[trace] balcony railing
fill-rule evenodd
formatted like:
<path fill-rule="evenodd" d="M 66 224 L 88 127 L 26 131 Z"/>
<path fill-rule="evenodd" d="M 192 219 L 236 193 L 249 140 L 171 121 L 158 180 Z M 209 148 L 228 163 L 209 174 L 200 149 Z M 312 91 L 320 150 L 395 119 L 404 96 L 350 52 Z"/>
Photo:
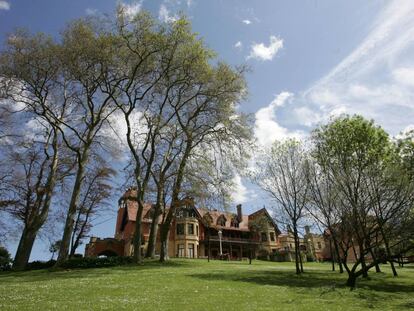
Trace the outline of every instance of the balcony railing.
<path fill-rule="evenodd" d="M 221 241 L 223 242 L 250 243 L 259 243 L 259 241 L 254 239 L 248 238 L 244 238 L 230 237 L 222 236 Z M 210 241 L 217 242 L 215 241 L 219 242 L 220 240 L 219 236 L 210 236 Z M 208 236 L 204 236 L 204 241 L 208 241 Z"/>

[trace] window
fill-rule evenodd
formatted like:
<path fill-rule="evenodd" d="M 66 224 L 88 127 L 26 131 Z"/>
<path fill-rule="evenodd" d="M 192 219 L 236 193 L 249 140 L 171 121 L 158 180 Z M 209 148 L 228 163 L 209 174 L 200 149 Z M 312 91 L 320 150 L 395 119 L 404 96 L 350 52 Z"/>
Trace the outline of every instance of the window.
<path fill-rule="evenodd" d="M 185 248 L 184 244 L 178 244 L 177 255 L 177 257 L 184 257 L 185 255 Z"/>
<path fill-rule="evenodd" d="M 261 240 L 262 242 L 266 242 L 267 240 L 267 235 L 264 231 L 262 234 L 261 232 Z"/>
<path fill-rule="evenodd" d="M 237 228 L 239 227 L 239 222 L 237 218 L 238 217 L 233 217 L 231 221 L 231 226 Z"/>
<path fill-rule="evenodd" d="M 199 228 L 197 224 L 196 226 L 196 234 L 198 237 L 199 233 Z"/>
<path fill-rule="evenodd" d="M 195 244 L 191 243 L 189 244 L 188 245 L 188 257 L 190 258 L 194 258 L 194 245 Z"/>
<path fill-rule="evenodd" d="M 226 217 L 225 219 L 224 215 L 220 215 L 218 219 L 217 220 L 217 225 L 221 226 L 225 226 L 226 222 Z"/>
<path fill-rule="evenodd" d="M 274 232 L 270 232 L 270 240 L 274 242 L 275 240 L 275 236 Z"/>
<path fill-rule="evenodd" d="M 194 224 L 187 224 L 187 234 L 192 235 L 194 235 Z"/>
<path fill-rule="evenodd" d="M 177 236 L 178 235 L 183 235 L 185 234 L 184 229 L 184 224 L 177 224 L 176 229 Z"/>
<path fill-rule="evenodd" d="M 317 242 L 317 246 L 319 250 L 320 249 L 322 248 L 321 243 L 322 242 Z"/>

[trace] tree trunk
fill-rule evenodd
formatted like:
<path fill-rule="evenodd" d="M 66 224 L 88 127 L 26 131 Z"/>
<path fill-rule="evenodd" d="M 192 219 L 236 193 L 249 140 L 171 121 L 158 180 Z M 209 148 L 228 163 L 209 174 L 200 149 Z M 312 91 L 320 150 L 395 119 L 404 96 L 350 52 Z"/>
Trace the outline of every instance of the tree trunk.
<path fill-rule="evenodd" d="M 74 222 L 74 218 L 76 214 L 77 210 L 77 205 L 79 198 L 81 190 L 81 186 L 83 181 L 84 173 L 85 166 L 88 160 L 88 151 L 86 146 L 83 152 L 78 164 L 78 168 L 74 185 L 68 210 L 66 219 L 58 257 L 57 259 L 56 266 L 59 267 L 68 257 L 71 238 L 73 232 Z"/>
<path fill-rule="evenodd" d="M 339 267 L 339 268 L 341 275 L 344 271 L 342 263 L 342 261 L 339 250 L 339 247 L 335 238 L 333 240 L 335 249 L 335 253 L 336 253 L 337 260 Z"/>
<path fill-rule="evenodd" d="M 394 263 L 392 259 L 392 256 L 391 251 L 389 245 L 388 239 L 385 234 L 383 230 L 381 230 L 382 237 L 383 237 L 386 250 L 386 253 L 390 263 L 393 274 L 394 277 L 398 276 L 398 274 L 395 268 Z"/>
<path fill-rule="evenodd" d="M 20 270 L 24 270 L 30 258 L 30 256 L 38 230 L 34 228 L 28 228 L 26 225 L 21 236 L 13 264 L 13 270 L 19 271 Z"/>
<path fill-rule="evenodd" d="M 148 258 L 155 258 L 155 252 L 156 240 L 158 232 L 158 223 L 160 212 L 161 206 L 161 202 L 160 193 L 158 190 L 157 197 L 157 202 L 154 207 L 154 213 L 152 217 L 152 222 L 151 224 L 149 237 L 146 254 L 145 257 Z"/>
<path fill-rule="evenodd" d="M 210 262 L 211 244 L 210 246 L 210 229 L 208 226 L 207 230 L 208 244 L 208 262 Z"/>
<path fill-rule="evenodd" d="M 158 232 L 158 216 L 154 221 L 154 218 L 151 224 L 150 231 L 150 233 L 148 242 L 147 251 L 145 257 L 154 259 L 155 257 L 156 239 Z"/>
<path fill-rule="evenodd" d="M 300 268 L 301 273 L 305 272 L 304 271 L 303 268 L 303 264 L 302 255 L 299 247 L 299 253 L 298 251 L 299 256 Z"/>
<path fill-rule="evenodd" d="M 331 256 L 332 267 L 332 271 L 335 271 L 335 258 L 334 251 L 332 245 L 332 239 L 329 239 L 329 245 Z"/>
<path fill-rule="evenodd" d="M 299 248 L 297 236 L 297 230 L 295 224 L 294 225 L 294 236 L 295 254 L 295 258 L 296 274 L 300 274 L 301 272 L 299 264 Z"/>
<path fill-rule="evenodd" d="M 169 226 L 166 225 L 168 224 L 162 224 L 160 230 L 161 248 L 160 253 L 160 257 L 159 261 L 162 262 L 164 262 L 169 259 L 168 252 L 168 248 L 169 230 Z"/>
<path fill-rule="evenodd" d="M 134 249 L 133 258 L 134 262 L 138 264 L 142 264 L 143 263 L 141 250 L 142 240 L 142 222 L 143 206 L 143 202 L 140 200 L 138 200 L 138 207 L 135 224 L 135 230 L 133 240 Z M 138 190 L 137 192 L 137 197 L 138 195 Z"/>
<path fill-rule="evenodd" d="M 346 281 L 346 286 L 350 287 L 352 291 L 355 288 L 356 284 L 356 275 L 353 273 L 349 273 L 348 276 L 347 283 Z"/>

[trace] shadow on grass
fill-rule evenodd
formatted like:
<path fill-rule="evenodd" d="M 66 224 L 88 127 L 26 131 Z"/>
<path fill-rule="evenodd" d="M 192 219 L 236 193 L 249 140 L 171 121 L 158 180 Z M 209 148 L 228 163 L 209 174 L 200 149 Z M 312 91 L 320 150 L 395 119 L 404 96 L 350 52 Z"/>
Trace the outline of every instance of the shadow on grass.
<path fill-rule="evenodd" d="M 152 261 L 147 261 L 142 265 L 132 264 L 120 266 L 116 266 L 93 268 L 86 268 L 82 269 L 78 268 L 74 269 L 63 269 L 59 268 L 55 269 L 48 269 L 13 272 L 15 271 L 0 272 L 0 282 L 15 282 L 17 277 L 19 282 L 36 282 L 57 279 L 68 279 L 88 277 L 97 277 L 115 274 L 153 269 L 174 268 L 193 267 L 193 264 L 184 260 L 180 261 L 168 261 L 161 263 L 157 260 L 150 260 Z"/>
<path fill-rule="evenodd" d="M 297 288 L 346 288 L 345 283 L 347 276 L 333 272 L 323 271 L 309 271 L 297 276 L 293 271 L 274 270 L 272 271 L 240 271 L 236 272 L 204 273 L 191 274 L 188 276 L 207 281 L 227 281 L 252 283 L 260 285 L 281 286 L 285 286 Z M 411 284 L 399 284 L 394 281 L 390 282 L 390 279 L 383 276 L 376 276 L 372 279 L 368 280 L 360 278 L 357 281 L 357 288 L 362 288 L 375 291 L 388 292 L 404 292 L 409 293 L 414 292 L 414 286 Z"/>

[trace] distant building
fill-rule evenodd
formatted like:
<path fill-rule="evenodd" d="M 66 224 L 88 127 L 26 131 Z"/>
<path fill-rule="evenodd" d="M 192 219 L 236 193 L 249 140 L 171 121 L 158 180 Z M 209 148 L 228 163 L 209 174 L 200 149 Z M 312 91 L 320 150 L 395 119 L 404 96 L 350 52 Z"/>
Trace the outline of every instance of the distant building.
<path fill-rule="evenodd" d="M 223 212 L 216 210 L 210 210 L 203 208 L 196 208 L 191 199 L 186 204 L 177 209 L 175 218 L 171 225 L 169 237 L 168 255 L 172 257 L 203 258 L 208 256 L 208 243 L 210 243 L 210 256 L 217 259 L 220 255 L 220 244 L 219 231 L 221 231 L 222 254 L 227 258 L 234 259 L 248 258 L 250 255 L 254 258 L 261 254 L 269 255 L 285 251 L 286 247 L 291 250 L 293 240 L 282 234 L 274 221 L 265 208 L 248 215 L 242 214 L 242 206 L 238 204 L 236 213 Z M 133 254 L 133 244 L 132 240 L 135 229 L 135 223 L 138 205 L 133 196 L 133 190 L 128 190 L 120 199 L 114 238 L 101 238 L 91 237 L 85 249 L 85 256 L 129 256 Z M 151 204 L 145 203 L 143 213 L 142 222 L 143 242 L 140 252 L 145 253 L 147 247 L 154 208 Z M 158 234 L 156 245 L 156 254 L 160 253 L 160 240 Z M 319 239 L 310 236 L 311 241 L 319 243 Z M 294 260 L 294 256 L 288 256 L 283 260 Z M 208 227 L 203 219 L 208 219 Z M 162 215 L 157 219 L 160 224 Z M 315 252 L 319 248 L 318 243 Z"/>

